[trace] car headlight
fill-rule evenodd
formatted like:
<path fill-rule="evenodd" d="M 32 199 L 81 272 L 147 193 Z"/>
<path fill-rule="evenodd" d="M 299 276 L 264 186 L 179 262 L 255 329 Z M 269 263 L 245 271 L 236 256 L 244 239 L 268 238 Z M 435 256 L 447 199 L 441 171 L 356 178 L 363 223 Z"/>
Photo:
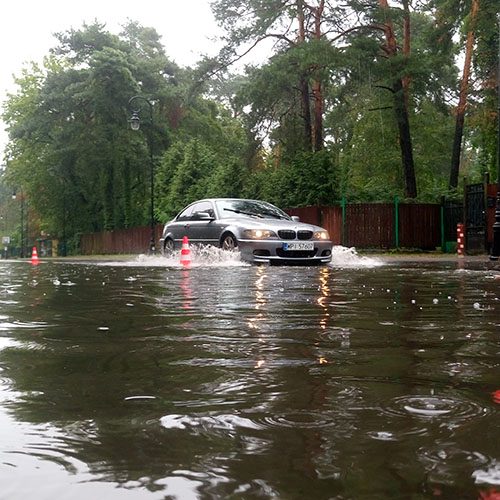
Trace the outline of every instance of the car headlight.
<path fill-rule="evenodd" d="M 324 240 L 322 241 L 328 240 L 330 239 L 329 235 L 327 231 L 323 230 L 324 231 L 318 231 L 314 232 L 313 237 L 313 239 L 318 240 Z"/>
<path fill-rule="evenodd" d="M 277 237 L 275 232 L 270 230 L 256 229 L 252 229 L 250 230 L 244 230 L 243 233 L 246 238 L 253 239 L 258 239 L 275 238 Z"/>

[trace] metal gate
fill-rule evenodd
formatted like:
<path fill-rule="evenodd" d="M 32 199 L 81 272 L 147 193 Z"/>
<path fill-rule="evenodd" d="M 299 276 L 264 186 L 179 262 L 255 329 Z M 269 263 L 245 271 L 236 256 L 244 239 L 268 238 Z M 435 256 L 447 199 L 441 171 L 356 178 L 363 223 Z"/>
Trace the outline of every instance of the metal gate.
<path fill-rule="evenodd" d="M 464 218 L 464 207 L 462 201 L 452 200 L 443 200 L 444 214 L 444 242 L 456 242 L 457 236 L 457 224 L 463 222 Z"/>
<path fill-rule="evenodd" d="M 482 253 L 486 252 L 486 220 L 485 187 L 484 183 L 478 183 L 465 186 L 465 242 L 466 250 L 467 254 Z"/>

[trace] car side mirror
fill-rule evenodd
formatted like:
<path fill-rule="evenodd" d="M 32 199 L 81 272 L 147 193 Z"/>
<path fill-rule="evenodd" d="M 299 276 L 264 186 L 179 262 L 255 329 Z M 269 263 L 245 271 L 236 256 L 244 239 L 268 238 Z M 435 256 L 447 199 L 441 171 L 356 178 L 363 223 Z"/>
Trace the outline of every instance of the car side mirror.
<path fill-rule="evenodd" d="M 291 216 L 292 221 L 297 222 L 301 221 L 300 220 L 300 217 L 295 215 L 293 216 Z"/>
<path fill-rule="evenodd" d="M 209 221 L 214 220 L 214 217 L 212 216 L 207 212 L 199 212 L 195 215 L 197 215 L 197 219 L 200 220 Z"/>

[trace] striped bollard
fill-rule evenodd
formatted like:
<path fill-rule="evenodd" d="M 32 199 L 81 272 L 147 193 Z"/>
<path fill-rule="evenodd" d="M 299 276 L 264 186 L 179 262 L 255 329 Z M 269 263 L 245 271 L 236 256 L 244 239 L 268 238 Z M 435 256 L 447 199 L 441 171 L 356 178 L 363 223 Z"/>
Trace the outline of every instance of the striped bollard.
<path fill-rule="evenodd" d="M 457 251 L 458 257 L 464 257 L 465 255 L 465 243 L 464 228 L 464 224 L 462 223 L 458 223 L 457 226 Z"/>

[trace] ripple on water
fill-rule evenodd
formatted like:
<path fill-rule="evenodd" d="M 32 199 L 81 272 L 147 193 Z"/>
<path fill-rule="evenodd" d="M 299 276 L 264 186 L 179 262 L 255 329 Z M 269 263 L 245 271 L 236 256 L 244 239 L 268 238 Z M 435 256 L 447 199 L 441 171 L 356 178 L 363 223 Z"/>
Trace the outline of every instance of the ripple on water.
<path fill-rule="evenodd" d="M 438 442 L 431 448 L 421 449 L 417 451 L 418 461 L 426 465 L 428 471 L 428 481 L 433 484 L 452 485 L 457 483 L 457 477 L 470 477 L 474 470 L 486 467 L 489 461 L 488 457 L 476 451 L 471 451 L 466 449 L 462 449 L 452 442 Z"/>
<path fill-rule="evenodd" d="M 472 474 L 472 476 L 476 484 L 484 484 L 495 485 L 500 486 L 500 463 L 496 461 L 493 461 L 490 466 L 475 470 Z"/>
<path fill-rule="evenodd" d="M 441 421 L 445 420 L 448 422 L 471 420 L 486 416 L 488 409 L 475 402 L 462 398 L 456 396 L 452 397 L 448 396 L 444 397 L 421 395 L 406 395 L 392 399 L 382 410 L 384 413 L 394 416 L 412 417 L 425 420 L 439 419 Z"/>
<path fill-rule="evenodd" d="M 211 436 L 216 435 L 220 435 L 224 437 L 231 436 L 235 437 L 240 429 L 251 430 L 260 430 L 264 428 L 263 425 L 249 418 L 238 415 L 229 414 L 193 415 L 171 414 L 160 417 L 160 423 L 163 428 L 168 429 L 188 430 L 197 434 L 203 434 Z"/>
<path fill-rule="evenodd" d="M 335 423 L 335 419 L 336 413 L 330 412 L 327 415 L 325 412 L 305 411 L 288 411 L 262 417 L 260 422 L 267 427 L 292 428 L 300 428 L 305 429 L 322 428 L 336 424 Z"/>
<path fill-rule="evenodd" d="M 0 331 L 7 331 L 17 329 L 37 329 L 46 328 L 50 326 L 50 325 L 44 322 L 35 322 L 37 321 L 32 322 L 12 321 L 2 321 L 0 324 Z"/>
<path fill-rule="evenodd" d="M 488 463 L 488 458 L 484 455 L 476 451 L 465 450 L 460 448 L 454 443 L 443 442 L 445 443 L 436 443 L 435 447 L 420 450 L 419 455 L 422 460 L 435 464 L 446 465 L 447 468 L 462 468 L 466 464 L 475 467 L 483 466 Z"/>
<path fill-rule="evenodd" d="M 0 350 L 7 349 L 5 348 L 17 347 L 21 345 L 21 343 L 16 340 L 6 337 L 0 337 Z M 0 323 L 0 331 L 2 330 L 1 325 Z"/>

